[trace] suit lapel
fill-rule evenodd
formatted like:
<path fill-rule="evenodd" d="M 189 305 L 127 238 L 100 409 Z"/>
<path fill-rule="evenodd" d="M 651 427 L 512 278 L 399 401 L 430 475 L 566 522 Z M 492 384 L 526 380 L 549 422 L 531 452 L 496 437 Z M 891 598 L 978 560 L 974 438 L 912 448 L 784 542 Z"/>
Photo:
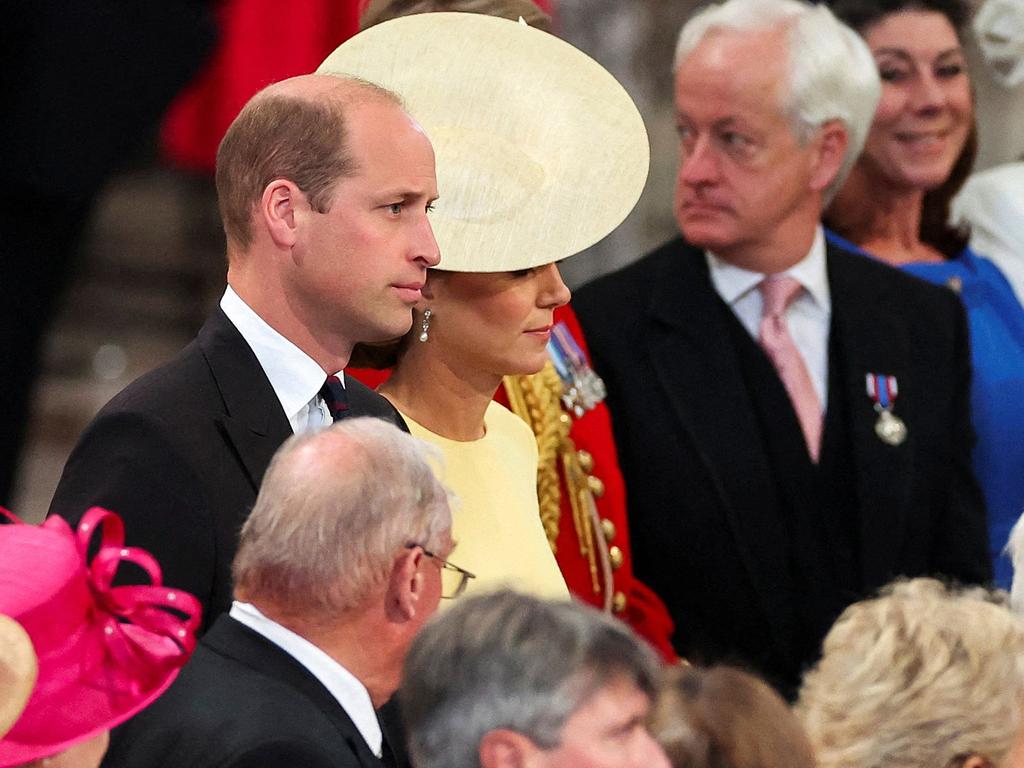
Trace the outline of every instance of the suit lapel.
<path fill-rule="evenodd" d="M 351 416 L 373 416 L 392 423 L 407 434 L 409 430 L 404 420 L 391 403 L 373 390 L 365 386 L 353 376 L 346 376 L 345 385 L 349 399 Z"/>
<path fill-rule="evenodd" d="M 219 308 L 200 331 L 199 342 L 223 400 L 226 414 L 219 419 L 226 437 L 241 460 L 255 492 L 274 453 L 292 433 L 291 427 L 269 382 L 253 352 L 241 335 Z"/>
<path fill-rule="evenodd" d="M 305 696 L 331 721 L 364 768 L 381 768 L 382 763 L 371 751 L 362 735 L 342 706 L 320 682 L 296 660 L 273 643 L 229 616 L 221 616 L 201 642 L 207 645 L 218 654 L 234 659 L 263 674 L 282 681 Z"/>
<path fill-rule="evenodd" d="M 830 245 L 828 249 L 828 269 L 832 298 L 832 333 L 837 335 L 844 359 L 839 367 L 844 381 L 830 381 L 830 388 L 844 387 L 849 410 L 849 423 L 856 475 L 857 499 L 861 517 L 861 542 L 871 542 L 870 547 L 861 547 L 864 584 L 880 584 L 889 581 L 897 559 L 905 520 L 905 507 L 913 472 L 911 454 L 914 438 L 914 393 L 925 383 L 913 380 L 908 364 L 909 342 L 905 326 L 894 308 L 897 298 L 889 284 L 875 280 L 861 270 L 865 257 L 848 253 Z M 900 446 L 889 446 L 876 435 L 874 428 L 878 417 L 866 392 L 867 373 L 895 375 L 900 389 L 894 411 L 909 427 L 908 441 Z"/>
<path fill-rule="evenodd" d="M 792 649 L 790 592 L 789 567 L 780 531 L 779 510 L 769 501 L 776 497 L 768 459 L 760 440 L 754 438 L 760 432 L 727 325 L 729 311 L 712 286 L 703 253 L 687 246 L 685 250 L 660 279 L 652 301 L 648 339 L 650 359 L 672 409 L 672 416 L 678 420 L 705 464 L 728 518 L 741 560 L 776 633 L 776 642 L 785 653 Z"/>

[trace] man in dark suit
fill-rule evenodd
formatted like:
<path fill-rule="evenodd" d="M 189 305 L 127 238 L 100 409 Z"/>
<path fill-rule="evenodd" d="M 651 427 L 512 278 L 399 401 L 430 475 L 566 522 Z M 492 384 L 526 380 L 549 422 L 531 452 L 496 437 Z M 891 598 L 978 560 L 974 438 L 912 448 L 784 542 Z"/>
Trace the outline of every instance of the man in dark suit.
<path fill-rule="evenodd" d="M 676 62 L 676 107 L 681 144 L 675 208 L 683 235 L 638 262 L 577 292 L 574 303 L 605 384 L 627 487 L 637 573 L 664 598 L 676 623 L 676 651 L 696 662 L 733 661 L 750 665 L 790 695 L 829 626 L 844 607 L 900 575 L 937 574 L 975 583 L 988 580 L 983 503 L 970 468 L 969 367 L 964 311 L 953 294 L 824 243 L 819 215 L 861 148 L 879 95 L 876 69 L 866 46 L 825 9 L 782 0 L 731 0 L 691 19 L 681 33 Z"/>
<path fill-rule="evenodd" d="M 217 188 L 227 238 L 228 286 L 220 305 L 198 336 L 175 360 L 132 383 L 101 410 L 70 456 L 49 511 L 75 521 L 93 504 L 116 510 L 125 520 L 128 542 L 152 551 L 164 566 L 166 580 L 196 595 L 204 603 L 204 629 L 231 604 L 230 568 L 239 529 L 253 503 L 260 480 L 273 453 L 290 434 L 323 427 L 345 414 L 378 416 L 400 424 L 400 418 L 386 401 L 341 373 L 356 342 L 392 339 L 407 332 L 427 267 L 438 264 L 439 254 L 426 213 L 436 194 L 433 151 L 427 138 L 390 93 L 362 82 L 324 76 L 307 76 L 276 83 L 253 98 L 228 130 L 218 153 Z"/>
<path fill-rule="evenodd" d="M 251 516 L 245 522 L 233 568 L 237 586 L 230 614 L 219 616 L 174 684 L 152 706 L 120 728 L 104 763 L 118 768 L 283 766 L 369 768 L 393 761 L 374 711 L 397 689 L 403 659 L 415 633 L 435 610 L 441 597 L 459 591 L 459 579 L 442 583 L 442 569 L 453 545 L 447 492 L 431 471 L 418 442 L 392 425 L 373 418 L 352 418 L 321 432 L 298 435 L 287 441 L 271 463 Z"/>

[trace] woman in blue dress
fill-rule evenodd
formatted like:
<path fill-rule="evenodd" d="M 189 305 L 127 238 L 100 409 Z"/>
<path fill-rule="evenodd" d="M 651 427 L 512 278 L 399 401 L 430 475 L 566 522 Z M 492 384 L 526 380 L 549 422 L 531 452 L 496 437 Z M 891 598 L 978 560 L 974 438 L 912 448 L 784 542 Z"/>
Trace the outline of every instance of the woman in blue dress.
<path fill-rule="evenodd" d="M 865 148 L 845 185 L 830 206 L 826 219 L 832 241 L 882 260 L 933 283 L 945 284 L 960 295 L 967 310 L 973 357 L 972 420 L 978 437 L 974 457 L 975 471 L 988 503 L 990 546 L 998 586 L 1008 587 L 1013 569 L 1003 551 L 1012 525 L 1024 509 L 1024 311 L 1005 277 L 994 264 L 968 249 L 966 233 L 948 227 L 949 203 L 970 172 L 976 149 L 973 97 L 960 37 L 970 11 L 964 0 L 833 0 L 830 4 L 836 15 L 860 33 L 874 53 L 882 81 L 882 95 Z"/>

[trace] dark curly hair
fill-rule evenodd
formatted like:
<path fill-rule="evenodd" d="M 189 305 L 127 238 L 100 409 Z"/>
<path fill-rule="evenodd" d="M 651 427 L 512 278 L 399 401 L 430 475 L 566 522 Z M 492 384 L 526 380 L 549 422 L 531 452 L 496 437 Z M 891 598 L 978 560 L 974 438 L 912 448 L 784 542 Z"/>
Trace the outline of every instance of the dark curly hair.
<path fill-rule="evenodd" d="M 970 233 L 965 227 L 955 228 L 948 225 L 951 201 L 970 175 L 977 153 L 977 127 L 972 125 L 968 138 L 949 176 L 943 184 L 925 194 L 923 203 L 920 235 L 922 240 L 950 258 L 956 257 L 967 245 Z M 944 15 L 962 40 L 971 16 L 971 8 L 967 0 L 827 0 L 826 4 L 839 19 L 862 35 L 871 27 L 890 14 L 906 11 L 936 12 Z"/>

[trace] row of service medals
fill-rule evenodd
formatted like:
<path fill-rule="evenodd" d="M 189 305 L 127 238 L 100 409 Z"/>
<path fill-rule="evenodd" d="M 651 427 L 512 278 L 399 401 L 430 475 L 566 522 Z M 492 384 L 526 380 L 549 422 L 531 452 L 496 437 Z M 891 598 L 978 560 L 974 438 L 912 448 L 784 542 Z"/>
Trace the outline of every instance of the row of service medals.
<path fill-rule="evenodd" d="M 553 327 L 551 337 L 548 343 L 548 352 L 556 371 L 563 383 L 562 401 L 565 408 L 579 418 L 605 399 L 607 392 L 603 381 L 589 365 L 583 352 L 564 323 L 560 322 Z"/>

